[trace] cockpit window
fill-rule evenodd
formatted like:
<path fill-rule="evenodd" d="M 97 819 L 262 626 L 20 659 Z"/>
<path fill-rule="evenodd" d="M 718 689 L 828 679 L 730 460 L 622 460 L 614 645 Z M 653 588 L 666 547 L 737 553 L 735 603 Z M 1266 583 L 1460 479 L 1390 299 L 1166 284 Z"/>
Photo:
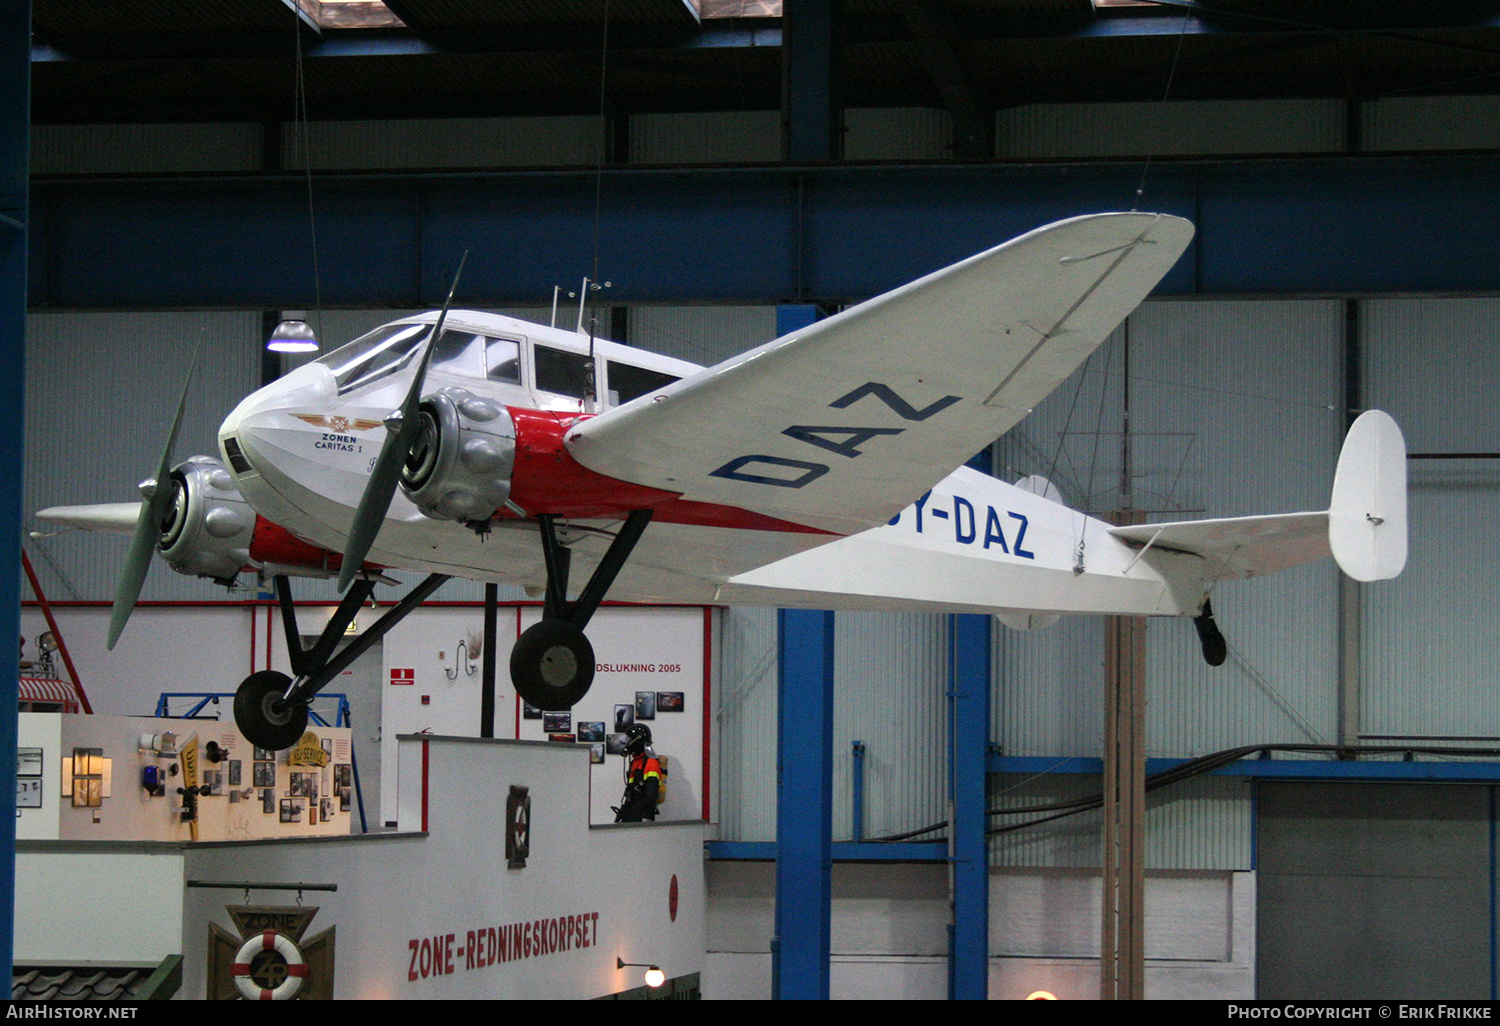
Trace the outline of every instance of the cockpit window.
<path fill-rule="evenodd" d="M 678 376 L 658 371 L 633 366 L 611 360 L 607 362 L 608 372 L 608 385 L 610 392 L 610 405 L 619 405 L 664 387 L 678 380 Z"/>
<path fill-rule="evenodd" d="M 396 370 L 431 329 L 427 324 L 394 324 L 378 328 L 316 361 L 330 368 L 337 382 L 340 394 L 350 391 Z"/>
<path fill-rule="evenodd" d="M 342 394 L 375 382 L 405 366 L 420 350 L 420 343 L 429 335 L 431 328 L 428 324 L 396 324 L 381 327 L 318 360 L 332 370 Z M 486 348 L 491 341 L 487 336 L 464 329 L 445 329 L 439 339 L 430 364 L 453 373 L 483 378 L 486 368 Z"/>

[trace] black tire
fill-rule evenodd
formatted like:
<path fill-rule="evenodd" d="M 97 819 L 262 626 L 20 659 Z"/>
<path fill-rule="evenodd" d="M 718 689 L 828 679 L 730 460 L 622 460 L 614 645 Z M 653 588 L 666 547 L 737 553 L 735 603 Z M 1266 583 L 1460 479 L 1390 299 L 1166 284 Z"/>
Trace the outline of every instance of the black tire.
<path fill-rule="evenodd" d="M 549 711 L 568 710 L 585 696 L 592 683 L 595 667 L 593 648 L 582 630 L 563 620 L 544 620 L 523 631 L 512 651 L 510 663 L 512 681 L 519 695 L 532 706 Z"/>
<path fill-rule="evenodd" d="M 253 745 L 269 751 L 277 751 L 292 747 L 306 731 L 308 719 L 307 705 L 286 703 L 282 698 L 292 679 L 279 671 L 262 671 L 247 677 L 237 690 L 234 701 L 234 717 L 238 729 Z"/>

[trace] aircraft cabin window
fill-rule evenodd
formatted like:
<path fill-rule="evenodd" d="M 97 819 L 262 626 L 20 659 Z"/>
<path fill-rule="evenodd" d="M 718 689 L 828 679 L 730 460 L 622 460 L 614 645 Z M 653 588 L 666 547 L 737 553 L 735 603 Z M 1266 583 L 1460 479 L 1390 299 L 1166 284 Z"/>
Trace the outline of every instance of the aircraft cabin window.
<path fill-rule="evenodd" d="M 520 344 L 518 339 L 499 337 L 487 339 L 487 363 L 489 380 L 502 383 L 520 384 Z"/>
<path fill-rule="evenodd" d="M 611 405 L 619 405 L 664 387 L 680 379 L 675 375 L 633 366 L 611 360 L 607 363 Z"/>
<path fill-rule="evenodd" d="M 337 382 L 340 394 L 350 391 L 396 370 L 431 329 L 426 324 L 394 324 L 378 328 L 316 361 L 330 368 Z"/>
<path fill-rule="evenodd" d="M 534 351 L 536 374 L 536 388 L 541 391 L 581 399 L 586 395 L 589 379 L 590 358 L 586 355 L 570 353 L 536 344 Z"/>
<path fill-rule="evenodd" d="M 488 340 L 485 335 L 462 329 L 445 329 L 440 337 L 432 358 L 432 367 L 442 367 L 447 371 L 473 377 L 481 377 L 484 367 L 485 347 Z"/>

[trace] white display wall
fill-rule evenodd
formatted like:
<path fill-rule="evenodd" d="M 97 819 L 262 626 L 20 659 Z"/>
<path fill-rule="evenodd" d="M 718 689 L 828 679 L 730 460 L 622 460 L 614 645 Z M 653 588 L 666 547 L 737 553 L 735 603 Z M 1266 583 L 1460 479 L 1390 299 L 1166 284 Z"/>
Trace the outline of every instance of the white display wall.
<path fill-rule="evenodd" d="M 54 713 L 21 713 L 19 731 L 21 797 L 17 811 L 18 840 L 105 841 L 200 841 L 349 834 L 353 817 L 349 730 L 342 728 L 311 727 L 311 743 L 281 752 L 258 752 L 230 722 Z M 71 777 L 75 750 L 98 750 L 104 763 L 96 805 L 83 793 L 75 800 Z M 184 817 L 185 800 L 179 788 L 208 785 L 211 793 L 195 795 L 193 818 Z M 143 785 L 143 772 L 153 768 L 160 782 L 154 793 Z M 143 744 L 143 738 L 155 738 L 155 749 Z M 219 757 L 215 762 L 208 749 L 212 742 Z"/>
<path fill-rule="evenodd" d="M 541 619 L 539 606 L 507 607 L 500 610 L 495 729 L 497 737 L 531 740 L 572 738 L 597 752 L 592 768 L 591 822 L 613 822 L 610 806 L 620 803 L 623 777 L 622 757 L 604 754 L 605 739 L 639 718 L 652 729 L 655 750 L 668 760 L 666 795 L 660 819 L 708 819 L 703 759 L 706 743 L 705 699 L 708 694 L 711 614 L 703 607 L 601 607 L 587 628 L 596 656 L 596 679 L 590 691 L 571 713 L 553 714 L 553 719 L 529 715 L 509 684 L 509 649 L 520 632 Z M 479 732 L 481 659 L 470 654 L 482 641 L 482 609 L 466 606 L 438 606 L 397 626 L 384 640 L 384 730 L 382 777 L 396 773 L 396 736 L 407 732 L 476 736 Z M 388 787 L 385 820 L 393 818 Z"/>

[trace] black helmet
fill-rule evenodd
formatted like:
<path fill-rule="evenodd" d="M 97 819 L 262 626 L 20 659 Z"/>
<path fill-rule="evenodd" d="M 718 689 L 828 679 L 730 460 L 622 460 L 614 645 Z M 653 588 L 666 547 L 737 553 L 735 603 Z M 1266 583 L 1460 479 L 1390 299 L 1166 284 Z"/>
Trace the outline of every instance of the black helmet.
<path fill-rule="evenodd" d="M 652 742 L 652 734 L 650 728 L 642 723 L 635 723 L 630 726 L 626 733 L 627 739 L 624 751 L 630 754 L 637 754 L 644 751 Z"/>

